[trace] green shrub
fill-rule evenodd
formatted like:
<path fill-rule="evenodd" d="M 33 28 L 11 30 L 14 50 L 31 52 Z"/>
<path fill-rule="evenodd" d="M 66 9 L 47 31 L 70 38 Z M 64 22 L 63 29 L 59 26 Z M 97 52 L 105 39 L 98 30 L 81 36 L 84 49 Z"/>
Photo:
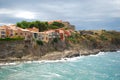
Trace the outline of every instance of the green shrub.
<path fill-rule="evenodd" d="M 104 35 L 100 35 L 101 40 L 108 40 Z"/>
<path fill-rule="evenodd" d="M 75 43 L 77 40 L 75 37 L 71 36 L 66 39 L 72 42 Z"/>
<path fill-rule="evenodd" d="M 53 43 L 57 43 L 59 40 L 59 38 L 54 38 L 53 41 Z"/>
<path fill-rule="evenodd" d="M 24 40 L 24 38 L 18 38 L 20 37 L 16 38 L 3 38 L 5 39 L 1 38 L 0 37 L 0 41 L 8 41 L 19 40 Z"/>
<path fill-rule="evenodd" d="M 43 45 L 43 41 L 38 40 L 36 41 L 38 45 Z"/>

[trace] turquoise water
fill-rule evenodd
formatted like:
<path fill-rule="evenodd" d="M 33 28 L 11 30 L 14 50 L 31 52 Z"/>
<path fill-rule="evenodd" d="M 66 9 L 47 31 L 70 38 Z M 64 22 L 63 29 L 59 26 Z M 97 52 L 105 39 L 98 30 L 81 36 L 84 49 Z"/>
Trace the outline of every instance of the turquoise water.
<path fill-rule="evenodd" d="M 29 63 L 31 62 L 26 63 L 16 64 L 17 65 L 1 66 L 0 69 L 0 80 L 120 80 L 120 52 L 107 52 L 105 53 L 100 53 L 96 55 L 89 56 L 85 56 L 69 59 L 66 61 L 67 60 L 55 61 L 39 62 L 35 62 Z"/>

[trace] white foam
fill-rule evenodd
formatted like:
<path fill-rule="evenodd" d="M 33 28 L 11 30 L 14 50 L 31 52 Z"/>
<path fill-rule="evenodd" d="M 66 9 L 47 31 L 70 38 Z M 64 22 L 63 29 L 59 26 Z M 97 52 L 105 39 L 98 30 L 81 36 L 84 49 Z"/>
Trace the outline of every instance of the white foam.
<path fill-rule="evenodd" d="M 6 63 L 1 63 L 0 66 L 14 65 L 16 65 L 22 63 L 28 63 L 26 64 L 33 63 L 51 63 L 64 62 L 74 62 L 80 59 L 86 57 L 84 56 L 77 56 L 79 57 L 67 58 L 62 58 L 59 60 L 45 60 L 31 61 L 26 61 L 20 62 Z M 89 55 L 92 56 L 97 56 L 95 55 Z M 100 53 L 98 54 L 100 54 L 104 53 L 102 52 Z"/>
<path fill-rule="evenodd" d="M 62 62 L 75 61 L 81 58 L 86 57 L 84 56 L 78 56 L 80 57 L 67 58 L 62 58 L 59 60 L 46 60 L 34 61 L 27 61 L 23 63 L 49 63 Z"/>
<path fill-rule="evenodd" d="M 120 50 L 116 51 L 119 52 L 120 52 Z"/>
<path fill-rule="evenodd" d="M 99 52 L 99 53 L 95 55 L 104 55 L 106 53 L 104 52 Z"/>
<path fill-rule="evenodd" d="M 71 61 L 75 61 L 85 57 L 86 56 L 77 56 L 79 57 L 67 58 L 62 58 L 62 60 Z"/>
<path fill-rule="evenodd" d="M 49 63 L 62 62 L 70 62 L 68 61 L 73 62 L 85 57 L 86 56 L 77 56 L 79 57 L 67 58 L 62 58 L 59 60 L 46 60 L 32 61 L 26 61 L 20 62 L 6 63 L 1 63 L 0 66 L 9 65 L 16 65 L 22 63 L 29 63 L 27 64 L 32 63 Z M 94 55 L 88 55 L 91 56 L 95 56 L 104 55 L 105 52 L 99 52 L 98 54 Z"/>
<path fill-rule="evenodd" d="M 15 65 L 19 63 L 14 62 L 12 63 L 0 63 L 0 66 L 12 65 Z"/>
<path fill-rule="evenodd" d="M 51 63 L 62 62 L 75 61 L 81 58 L 82 57 L 76 57 L 72 58 L 63 58 L 59 60 L 47 60 L 35 61 L 31 61 L 34 63 Z M 28 62 L 26 63 L 31 63 L 29 62 Z"/>
<path fill-rule="evenodd" d="M 48 72 L 47 74 L 43 74 L 40 76 L 45 77 L 49 77 L 47 78 L 54 77 L 61 77 L 61 75 L 56 73 Z"/>
<path fill-rule="evenodd" d="M 34 61 L 27 61 L 19 62 L 7 63 L 1 63 L 0 66 L 15 65 L 22 63 L 29 63 L 27 64 L 32 63 L 50 63 L 63 62 L 67 62 L 71 61 L 69 62 L 73 61 L 77 61 L 79 59 L 85 57 L 83 56 L 78 56 L 80 57 L 67 58 L 63 58 L 59 60 L 46 60 Z"/>
<path fill-rule="evenodd" d="M 104 55 L 106 53 L 104 52 L 100 52 L 97 54 L 92 54 L 88 56 L 97 56 Z"/>
<path fill-rule="evenodd" d="M 22 62 L 25 63 L 32 63 L 34 61 L 24 61 L 26 62 Z"/>

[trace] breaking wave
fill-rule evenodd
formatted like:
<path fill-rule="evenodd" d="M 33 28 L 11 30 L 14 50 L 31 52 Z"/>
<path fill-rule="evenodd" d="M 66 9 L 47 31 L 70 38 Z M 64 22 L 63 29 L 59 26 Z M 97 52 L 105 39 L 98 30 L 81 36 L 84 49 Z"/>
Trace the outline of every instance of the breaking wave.
<path fill-rule="evenodd" d="M 15 65 L 22 63 L 50 63 L 63 62 L 73 62 L 86 57 L 87 56 L 77 56 L 79 57 L 66 58 L 62 58 L 59 60 L 46 60 L 34 61 L 36 60 L 32 61 L 22 61 L 24 62 L 19 61 L 10 63 L 0 63 L 0 66 Z M 95 54 L 92 55 L 88 55 L 91 56 L 97 56 L 104 55 L 106 53 L 104 52 L 98 52 L 100 53 L 93 55 Z"/>
<path fill-rule="evenodd" d="M 0 80 L 91 80 L 89 79 L 96 80 L 119 80 L 120 78 L 120 54 L 117 53 L 119 52 L 101 52 L 96 55 L 85 56 L 81 56 L 72 58 L 63 58 L 60 60 L 50 60 L 32 61 L 28 61 L 20 63 L 19 62 L 11 63 L 6 63 L 3 65 L 15 65 L 13 66 L 4 66 L 0 67 Z"/>

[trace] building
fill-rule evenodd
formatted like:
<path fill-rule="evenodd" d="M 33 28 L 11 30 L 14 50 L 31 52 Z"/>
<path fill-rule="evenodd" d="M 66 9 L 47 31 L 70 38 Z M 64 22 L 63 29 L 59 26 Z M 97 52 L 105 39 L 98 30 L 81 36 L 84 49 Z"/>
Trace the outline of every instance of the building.
<path fill-rule="evenodd" d="M 1 26 L 0 29 L 0 38 L 6 38 L 7 36 L 7 31 L 6 26 Z"/>
<path fill-rule="evenodd" d="M 64 30 L 65 37 L 67 37 L 71 36 L 71 31 L 69 30 Z"/>
<path fill-rule="evenodd" d="M 54 38 L 59 38 L 59 33 L 55 31 L 57 30 L 49 30 L 47 31 L 42 32 L 38 32 L 34 35 L 36 35 L 36 38 L 34 39 L 39 40 L 46 42 L 52 41 Z"/>
<path fill-rule="evenodd" d="M 31 28 L 27 28 L 27 30 L 31 33 L 31 37 L 36 40 L 38 40 L 38 34 L 39 36 L 38 32 L 39 34 L 39 29 L 35 27 Z"/>
<path fill-rule="evenodd" d="M 38 34 L 38 38 L 37 39 L 41 41 L 44 41 L 45 36 L 45 32 L 39 32 Z"/>
<path fill-rule="evenodd" d="M 63 29 L 56 29 L 55 31 L 60 34 L 59 35 L 60 40 L 64 41 L 65 40 L 65 36 L 64 31 Z"/>
<path fill-rule="evenodd" d="M 24 38 L 26 40 L 32 40 L 32 32 L 28 31 L 30 30 L 25 29 L 21 29 L 22 33 L 22 38 Z"/>
<path fill-rule="evenodd" d="M 9 28 L 13 30 L 13 34 L 12 38 L 24 38 L 24 34 L 23 33 L 22 28 L 21 28 L 14 26 L 9 26 Z"/>
<path fill-rule="evenodd" d="M 35 27 L 31 28 L 27 28 L 27 30 L 34 32 L 39 32 L 39 29 Z"/>
<path fill-rule="evenodd" d="M 39 38 L 41 41 L 48 42 L 54 39 L 55 38 L 56 38 L 55 32 L 56 34 L 55 30 L 47 30 L 49 31 L 39 32 Z"/>
<path fill-rule="evenodd" d="M 63 28 L 58 29 L 43 31 L 45 32 L 39 32 L 39 29 L 34 27 L 32 28 L 23 29 L 19 27 L 18 27 L 15 25 L 11 25 L 7 26 L 4 26 L 0 27 L 0 38 L 8 38 L 6 37 L 11 38 L 24 38 L 26 40 L 32 40 L 32 39 L 36 40 L 40 40 L 46 42 L 52 41 L 53 39 L 58 38 L 63 41 L 65 40 L 65 37 L 67 37 L 71 36 L 71 34 L 73 30 L 68 29 L 70 30 L 66 30 Z"/>
<path fill-rule="evenodd" d="M 45 32 L 46 36 L 46 42 L 51 41 L 55 38 L 59 38 L 59 34 L 60 33 L 56 32 L 56 30 L 49 30 Z"/>
<path fill-rule="evenodd" d="M 28 39 L 28 37 L 33 37 L 31 36 L 32 34 L 29 30 L 20 28 L 15 26 L 16 25 L 8 25 L 10 26 L 3 25 L 5 26 L 1 26 L 0 29 L 0 38 L 23 38 Z"/>

